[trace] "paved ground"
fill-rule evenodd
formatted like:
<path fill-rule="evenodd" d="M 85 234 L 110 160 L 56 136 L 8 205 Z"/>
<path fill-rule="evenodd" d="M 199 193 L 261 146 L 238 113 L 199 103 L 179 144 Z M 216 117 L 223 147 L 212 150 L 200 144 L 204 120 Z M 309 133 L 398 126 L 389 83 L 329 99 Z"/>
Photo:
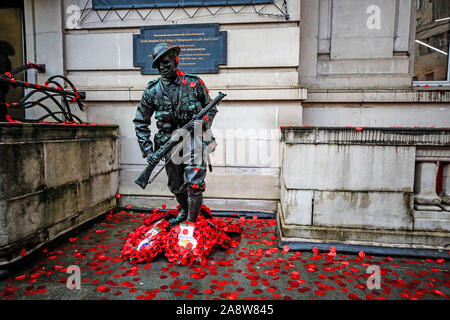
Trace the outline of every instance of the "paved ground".
<path fill-rule="evenodd" d="M 128 300 L 143 299 L 192 300 L 235 299 L 239 300 L 250 299 L 289 300 L 330 299 L 337 300 L 360 299 L 367 300 L 390 299 L 450 300 L 450 263 L 448 259 L 418 259 L 395 257 L 378 257 L 337 254 L 333 257 L 327 256 L 328 252 L 302 252 L 286 251 L 278 248 L 274 220 L 246 219 L 242 234 L 233 238 L 234 248 L 226 250 L 217 248 L 210 254 L 207 265 L 180 266 L 172 264 L 162 255 L 149 264 L 133 265 L 120 259 L 120 251 L 128 233 L 140 225 L 147 215 L 136 212 L 123 211 L 114 214 L 84 231 L 73 235 L 68 241 L 53 248 L 44 249 L 40 257 L 6 279 L 0 281 L 0 300 L 5 299 L 117 299 Z M 70 290 L 67 286 L 67 278 L 73 274 L 67 272 L 67 268 L 72 265 L 81 267 L 81 288 Z M 368 289 L 368 266 L 379 266 L 381 273 L 380 289 Z"/>

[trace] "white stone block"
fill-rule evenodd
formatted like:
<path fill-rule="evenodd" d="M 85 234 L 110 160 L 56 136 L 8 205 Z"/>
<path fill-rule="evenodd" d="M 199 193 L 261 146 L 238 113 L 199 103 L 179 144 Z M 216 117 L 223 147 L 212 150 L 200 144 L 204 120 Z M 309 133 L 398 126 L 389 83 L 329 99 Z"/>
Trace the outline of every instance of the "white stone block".
<path fill-rule="evenodd" d="M 411 20 L 411 12 L 412 0 L 399 0 L 398 5 L 398 9 L 396 29 L 395 35 L 396 35 L 394 43 L 394 51 L 409 51 L 409 39 L 411 27 L 410 28 Z"/>
<path fill-rule="evenodd" d="M 396 2 L 389 0 L 342 0 L 333 2 L 331 52 L 331 59 L 374 58 L 392 58 L 395 21 L 395 11 Z"/>
<path fill-rule="evenodd" d="M 314 190 L 301 190 L 287 189 L 282 186 L 281 189 L 280 200 L 283 210 L 284 220 L 285 224 L 292 225 L 312 225 L 312 202 L 314 195 Z"/>
<path fill-rule="evenodd" d="M 171 192 L 167 186 L 167 176 L 164 169 L 153 182 L 144 189 L 140 187 L 134 182 L 137 177 L 141 174 L 145 167 L 144 165 L 123 165 L 121 170 L 120 175 L 119 193 L 126 195 L 134 195 L 157 196 L 172 196 Z M 158 165 L 153 173 L 152 176 L 158 171 L 160 167 Z"/>
<path fill-rule="evenodd" d="M 371 104 L 367 103 L 356 105 L 350 105 L 347 103 L 334 103 L 332 108 L 325 103 L 305 106 L 303 103 L 303 124 L 314 126 L 365 126 L 379 127 L 402 126 L 408 127 L 421 126 L 449 127 L 450 108 L 445 108 L 438 105 L 424 104 L 419 105 L 413 104 L 406 109 L 401 105 L 393 103 L 388 100 L 381 105 L 373 103 Z"/>
<path fill-rule="evenodd" d="M 235 136 L 228 135 L 230 136 L 226 136 L 225 147 L 226 151 L 225 158 L 227 166 L 252 167 L 256 168 L 259 167 L 279 167 L 279 141 L 277 140 L 256 139 L 251 137 Z"/>
<path fill-rule="evenodd" d="M 118 101 L 129 102 L 130 100 L 130 90 L 118 89 L 113 90 L 109 89 L 107 90 L 86 90 L 86 101 Z M 135 101 L 139 101 L 141 99 L 139 99 Z"/>
<path fill-rule="evenodd" d="M 400 191 L 413 192 L 415 152 L 414 147 L 341 145 L 288 144 L 286 148 L 283 162 L 283 178 L 287 188 L 292 189 L 344 190 L 359 190 Z"/>
<path fill-rule="evenodd" d="M 131 33 L 100 33 L 78 34 L 67 34 L 65 38 L 66 52 L 66 66 L 68 70 L 100 70 L 105 69 L 110 70 L 119 69 L 133 69 L 133 38 Z"/>
<path fill-rule="evenodd" d="M 315 191 L 314 200 L 313 225 L 318 226 L 358 228 L 379 229 L 393 229 L 412 230 L 413 226 L 413 198 L 411 193 L 393 192 L 359 192 L 337 191 Z"/>
<path fill-rule="evenodd" d="M 420 230 L 436 232 L 442 231 L 446 232 L 450 232 L 450 213 L 443 211 L 418 211 L 414 210 L 414 230 Z"/>
<path fill-rule="evenodd" d="M 317 77 L 303 77 L 300 73 L 300 83 L 310 89 L 336 89 L 340 90 L 345 89 L 359 89 L 363 88 L 380 89 L 411 89 L 411 75 L 407 74 L 354 74 L 350 75 L 342 74 L 336 74 L 331 77 L 327 75 L 325 76 L 318 75 Z M 340 102 L 347 101 L 345 100 Z"/>
<path fill-rule="evenodd" d="M 35 21 L 35 28 L 37 33 L 61 33 L 63 28 L 61 10 L 62 12 L 62 5 L 61 1 L 57 0 L 41 0 L 33 5 Z M 51 21 L 53 23 L 48 23 Z"/>
<path fill-rule="evenodd" d="M 276 27 L 266 27 L 254 29 L 236 29 L 228 30 L 228 58 L 227 65 L 230 67 L 263 67 L 298 66 L 299 62 L 299 53 L 300 31 L 298 27 L 290 27 L 278 26 Z"/>
<path fill-rule="evenodd" d="M 276 104 L 277 112 L 277 124 L 276 129 L 280 128 L 282 126 L 300 126 L 303 124 L 302 119 L 302 107 L 300 103 L 288 103 L 284 104 Z"/>
<path fill-rule="evenodd" d="M 120 139 L 121 148 L 120 159 L 122 165 L 127 164 L 133 164 L 146 165 L 147 163 L 145 158 L 143 158 L 142 153 L 140 148 L 136 137 L 124 137 Z"/>
<path fill-rule="evenodd" d="M 231 130 L 266 129 L 277 128 L 277 109 L 271 104 L 267 102 L 258 103 L 252 102 L 238 102 L 234 103 L 224 102 L 218 106 L 218 112 L 213 123 L 213 128 L 214 132 L 220 129 L 225 136 L 227 130 Z"/>
<path fill-rule="evenodd" d="M 359 59 L 320 61 L 317 62 L 318 73 L 322 75 L 347 74 L 379 74 L 388 73 L 392 74 L 397 73 L 408 73 L 409 64 L 409 60 L 403 56 L 399 58 L 385 59 L 375 59 L 371 58 L 363 59 Z"/>
<path fill-rule="evenodd" d="M 317 41 L 319 30 L 319 11 L 320 1 L 312 0 L 304 0 L 301 2 L 302 8 L 302 16 L 300 22 L 301 33 L 300 34 L 301 52 L 299 66 L 300 73 L 304 76 L 316 76 L 317 70 L 317 56 L 318 46 L 313 44 Z"/>
<path fill-rule="evenodd" d="M 42 74 L 38 74 L 37 77 L 40 84 L 43 84 L 45 80 L 51 76 L 56 75 L 64 75 L 64 62 L 63 43 L 63 39 L 62 34 L 57 32 L 47 33 L 41 33 L 37 32 L 35 36 L 36 50 L 36 57 L 33 58 L 34 62 L 46 65 L 46 72 Z"/>
<path fill-rule="evenodd" d="M 103 104 L 91 103 L 86 104 L 86 111 L 88 120 L 90 123 L 105 124 L 115 124 L 119 125 L 119 133 L 120 137 L 128 137 L 126 138 L 136 137 L 133 121 L 135 117 L 138 103 L 117 103 L 106 104 L 108 105 Z M 150 128 L 153 135 L 156 130 L 156 124 L 153 116 L 152 118 Z"/>
<path fill-rule="evenodd" d="M 207 186 L 205 194 L 206 197 L 223 198 L 254 199 L 267 199 L 275 200 L 279 199 L 279 179 L 277 170 L 262 170 L 265 168 L 257 168 L 241 169 L 237 168 L 233 170 L 225 168 L 225 170 L 220 170 L 217 167 L 216 170 L 208 174 L 205 181 Z"/>

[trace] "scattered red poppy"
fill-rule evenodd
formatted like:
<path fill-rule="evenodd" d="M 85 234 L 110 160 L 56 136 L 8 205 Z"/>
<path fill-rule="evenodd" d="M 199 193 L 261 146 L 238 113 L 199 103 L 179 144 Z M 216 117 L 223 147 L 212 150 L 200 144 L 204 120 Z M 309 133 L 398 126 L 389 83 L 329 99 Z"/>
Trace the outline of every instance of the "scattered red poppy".
<path fill-rule="evenodd" d="M 349 298 L 353 300 L 361 300 L 361 298 L 360 298 L 354 293 L 350 293 L 348 294 L 348 298 Z"/>
<path fill-rule="evenodd" d="M 280 252 L 285 253 L 289 252 L 290 248 L 288 245 L 284 245 L 286 246 L 283 246 L 283 250 Z"/>
<path fill-rule="evenodd" d="M 17 120 L 13 120 L 9 114 L 8 114 L 4 116 L 6 117 L 4 118 L 6 118 L 8 122 L 15 123 L 19 123 L 21 122 Z"/>
<path fill-rule="evenodd" d="M 324 292 L 319 290 L 315 290 L 314 293 L 317 295 L 322 296 L 326 296 L 326 292 L 325 294 Z"/>

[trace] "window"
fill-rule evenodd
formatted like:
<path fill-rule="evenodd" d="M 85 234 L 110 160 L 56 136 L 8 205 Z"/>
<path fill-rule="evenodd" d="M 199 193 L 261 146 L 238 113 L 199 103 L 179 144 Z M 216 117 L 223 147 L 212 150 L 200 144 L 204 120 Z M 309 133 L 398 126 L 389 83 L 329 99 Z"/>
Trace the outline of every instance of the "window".
<path fill-rule="evenodd" d="M 416 15 L 415 49 L 414 54 L 414 73 L 413 75 L 414 85 L 423 86 L 450 86 L 449 53 L 450 25 L 450 0 L 417 0 Z"/>

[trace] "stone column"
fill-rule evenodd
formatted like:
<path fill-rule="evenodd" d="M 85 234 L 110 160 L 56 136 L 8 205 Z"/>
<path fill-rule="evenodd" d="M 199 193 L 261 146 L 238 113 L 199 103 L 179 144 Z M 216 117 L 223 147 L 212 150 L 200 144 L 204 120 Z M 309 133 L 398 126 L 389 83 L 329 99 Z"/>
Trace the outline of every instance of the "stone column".
<path fill-rule="evenodd" d="M 450 211 L 450 162 L 446 162 L 448 163 L 444 163 L 443 171 L 442 190 L 440 194 L 441 202 L 441 206 L 444 210 L 449 211 Z"/>
<path fill-rule="evenodd" d="M 437 206 L 440 204 L 441 200 L 436 193 L 436 177 L 438 168 L 437 161 L 421 161 L 416 163 L 416 169 L 414 186 L 415 192 L 414 198 L 415 200 L 415 209 L 419 210 L 432 211 L 438 211 L 442 210 L 440 206 Z"/>

